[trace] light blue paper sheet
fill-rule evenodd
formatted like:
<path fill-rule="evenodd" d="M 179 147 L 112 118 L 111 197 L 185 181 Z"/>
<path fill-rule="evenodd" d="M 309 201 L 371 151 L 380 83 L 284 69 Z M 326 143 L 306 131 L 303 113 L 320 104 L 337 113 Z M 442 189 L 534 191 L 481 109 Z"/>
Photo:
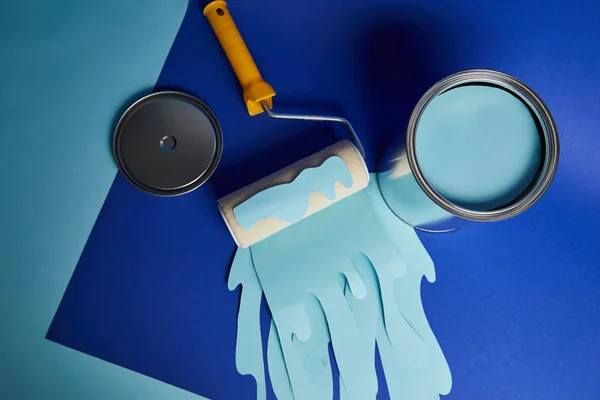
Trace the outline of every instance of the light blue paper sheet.
<path fill-rule="evenodd" d="M 3 93 L 0 99 L 0 134 L 6 146 L 0 159 L 0 172 L 3 188 L 0 200 L 0 305 L 0 361 L 0 399 L 112 399 L 197 399 L 201 397 L 46 340 L 46 333 L 115 174 L 109 143 L 115 119 L 122 108 L 135 97 L 152 90 L 186 11 L 187 0 L 111 1 L 94 2 L 67 1 L 4 1 L 0 7 L 0 81 Z"/>

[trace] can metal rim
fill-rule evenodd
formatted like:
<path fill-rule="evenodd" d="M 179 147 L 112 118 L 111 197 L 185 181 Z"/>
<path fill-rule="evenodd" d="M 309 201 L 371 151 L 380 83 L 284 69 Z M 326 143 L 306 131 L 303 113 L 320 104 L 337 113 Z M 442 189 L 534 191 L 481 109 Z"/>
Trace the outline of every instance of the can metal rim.
<path fill-rule="evenodd" d="M 221 159 L 223 147 L 223 142 L 222 129 L 216 116 L 212 110 L 203 102 L 199 99 L 187 93 L 176 91 L 160 91 L 144 96 L 131 105 L 123 114 L 119 120 L 114 131 L 112 147 L 113 151 L 113 156 L 119 170 L 130 183 L 143 191 L 153 195 L 166 197 L 182 195 L 191 192 L 207 181 L 212 175 L 216 169 Z M 138 110 L 149 102 L 161 98 L 170 98 L 182 100 L 192 104 L 202 111 L 210 121 L 214 129 L 215 135 L 215 150 L 213 158 L 207 170 L 198 179 L 183 187 L 173 190 L 161 190 L 143 183 L 130 173 L 123 159 L 120 148 L 120 138 L 122 133 L 123 127 L 129 118 Z"/>
<path fill-rule="evenodd" d="M 447 77 L 437 83 L 425 93 L 415 107 L 409 121 L 407 130 L 406 145 L 407 156 L 410 168 L 418 184 L 431 200 L 449 213 L 464 219 L 481 222 L 492 222 L 507 219 L 522 213 L 538 201 L 550 186 L 558 167 L 559 151 L 559 140 L 556 125 L 550 112 L 541 98 L 530 88 L 525 84 L 512 76 L 496 71 L 479 69 L 460 72 Z M 538 119 L 542 129 L 544 160 L 541 164 L 537 174 L 537 178 L 525 193 L 514 201 L 500 208 L 488 211 L 478 211 L 465 208 L 451 202 L 439 194 L 426 180 L 419 166 L 416 154 L 415 139 L 418 125 L 424 111 L 434 98 L 446 91 L 457 86 L 472 83 L 490 84 L 507 90 L 527 104 Z"/>

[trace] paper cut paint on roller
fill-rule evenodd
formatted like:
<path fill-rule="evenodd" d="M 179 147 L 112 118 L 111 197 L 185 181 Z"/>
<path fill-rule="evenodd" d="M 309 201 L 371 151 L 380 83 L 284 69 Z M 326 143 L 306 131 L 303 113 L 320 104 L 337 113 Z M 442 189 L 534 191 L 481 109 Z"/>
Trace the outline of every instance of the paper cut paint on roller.
<path fill-rule="evenodd" d="M 237 335 L 248 335 L 248 339 L 238 339 L 236 358 L 241 373 L 251 373 L 257 381 L 258 399 L 263 399 L 262 351 L 249 351 L 239 343 L 260 343 L 259 314 L 260 295 L 244 295 L 247 286 L 251 292 L 262 289 L 273 316 L 267 349 L 268 368 L 274 391 L 279 399 L 331 399 L 333 395 L 332 368 L 327 347 L 331 344 L 340 375 L 341 399 L 375 399 L 379 387 L 375 370 L 375 346 L 377 342 L 391 399 L 431 400 L 449 392 L 451 385 L 450 371 L 442 352 L 427 322 L 420 298 L 420 286 L 423 275 L 432 283 L 435 279 L 433 265 L 413 229 L 399 221 L 386 206 L 373 179 L 367 189 L 350 196 L 323 210 L 308 217 L 247 249 L 239 249 L 232 266 L 230 289 L 244 276 Z"/>
<path fill-rule="evenodd" d="M 344 161 L 339 156 L 333 156 L 324 161 L 319 167 L 304 169 L 291 183 L 274 186 L 258 193 L 234 208 L 235 217 L 242 228 L 250 231 L 259 221 L 269 217 L 274 217 L 282 221 L 293 224 L 301 220 L 307 213 L 310 203 L 310 197 L 312 193 L 319 193 L 329 200 L 335 200 L 337 196 L 336 189 L 336 182 L 339 182 L 347 188 L 353 187 L 353 179 Z"/>

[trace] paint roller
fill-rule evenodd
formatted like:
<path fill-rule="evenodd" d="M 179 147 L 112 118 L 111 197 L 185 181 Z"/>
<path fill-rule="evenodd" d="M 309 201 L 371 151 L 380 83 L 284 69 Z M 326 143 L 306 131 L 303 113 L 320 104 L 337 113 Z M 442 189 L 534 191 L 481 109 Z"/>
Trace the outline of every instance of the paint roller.
<path fill-rule="evenodd" d="M 213 29 L 242 87 L 245 104 L 251 116 L 265 113 L 272 118 L 295 120 L 333 122 L 344 124 L 356 144 L 343 140 L 218 200 L 219 209 L 237 245 L 243 248 L 250 246 L 363 189 L 368 185 L 369 175 L 364 159 L 364 149 L 355 131 L 349 121 L 344 118 L 335 116 L 301 115 L 276 113 L 272 110 L 275 91 L 262 77 L 230 14 L 225 1 L 214 1 L 205 6 L 204 13 Z"/>

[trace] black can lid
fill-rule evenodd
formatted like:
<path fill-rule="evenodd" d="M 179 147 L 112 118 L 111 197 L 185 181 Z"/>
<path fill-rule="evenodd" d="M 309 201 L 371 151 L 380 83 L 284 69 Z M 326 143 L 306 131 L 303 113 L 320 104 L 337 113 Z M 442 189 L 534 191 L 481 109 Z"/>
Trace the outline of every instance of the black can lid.
<path fill-rule="evenodd" d="M 174 196 L 190 192 L 204 183 L 214 172 L 222 154 L 222 132 L 216 116 L 202 101 L 188 94 L 170 91 L 153 93 L 137 101 L 123 114 L 116 127 L 113 140 L 113 154 L 119 169 L 129 182 L 143 191 L 160 196 Z"/>

